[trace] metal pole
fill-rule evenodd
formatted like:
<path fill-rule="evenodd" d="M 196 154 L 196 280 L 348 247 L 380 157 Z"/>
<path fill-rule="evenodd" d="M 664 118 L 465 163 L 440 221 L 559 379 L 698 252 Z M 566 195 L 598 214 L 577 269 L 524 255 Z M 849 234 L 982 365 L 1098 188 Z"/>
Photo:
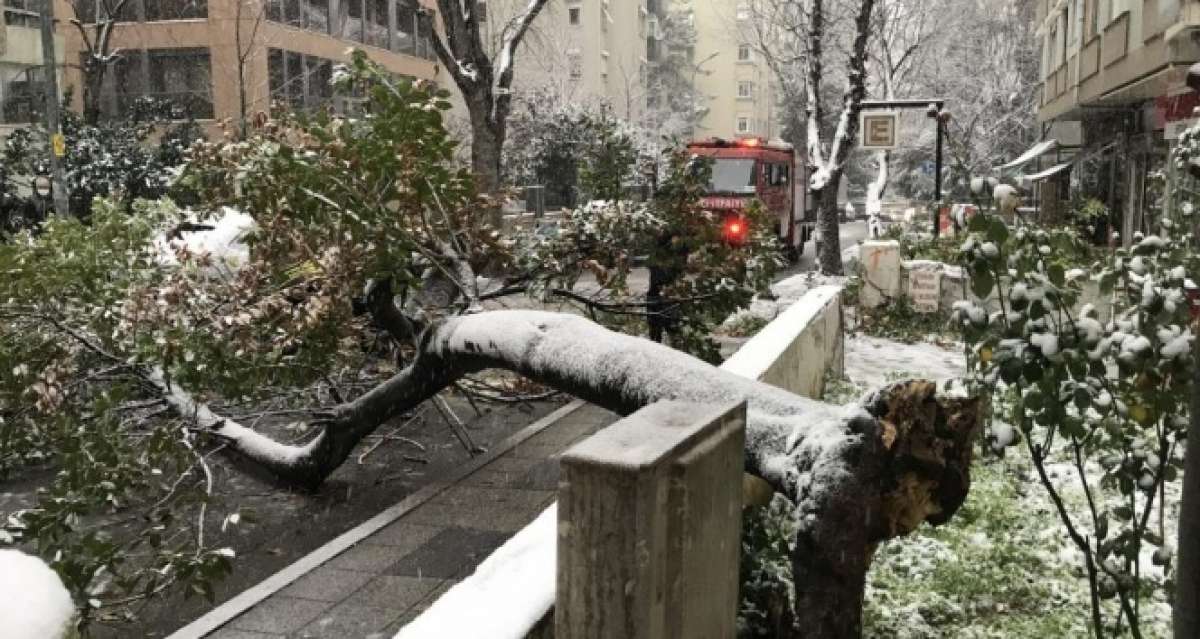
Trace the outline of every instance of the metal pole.
<path fill-rule="evenodd" d="M 48 142 L 50 159 L 54 209 L 57 215 L 66 217 L 69 213 L 69 207 L 62 161 L 56 150 L 56 142 L 61 131 L 60 99 L 58 85 L 55 43 L 54 38 L 55 25 L 53 0 L 43 0 L 41 11 L 41 33 L 44 74 L 46 122 L 49 137 Z"/>
<path fill-rule="evenodd" d="M 936 135 L 935 172 L 935 197 L 933 221 L 933 235 L 935 238 L 939 236 L 940 228 L 940 217 L 942 193 L 943 151 L 943 121 L 940 113 L 935 117 Z"/>

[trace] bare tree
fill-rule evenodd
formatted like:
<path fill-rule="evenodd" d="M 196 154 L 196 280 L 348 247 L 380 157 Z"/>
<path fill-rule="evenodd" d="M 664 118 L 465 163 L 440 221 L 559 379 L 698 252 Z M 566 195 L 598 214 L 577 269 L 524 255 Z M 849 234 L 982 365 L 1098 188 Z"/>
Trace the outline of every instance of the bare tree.
<path fill-rule="evenodd" d="M 873 49 L 874 70 L 883 98 L 888 101 L 897 99 L 899 86 L 909 84 L 910 74 L 920 63 L 918 57 L 935 34 L 938 26 L 933 18 L 933 7 L 928 3 L 910 0 L 903 0 L 884 4 L 878 16 L 876 45 Z M 868 186 L 866 203 L 867 215 L 877 215 L 881 212 L 882 200 L 889 182 L 892 153 L 885 150 L 876 152 L 877 176 Z"/>
<path fill-rule="evenodd" d="M 549 0 L 532 0 L 505 26 L 496 59 L 491 58 L 482 40 L 480 8 L 475 0 L 438 0 L 438 16 L 442 29 L 434 29 L 432 12 L 424 12 L 421 17 L 439 60 L 448 70 L 463 96 L 471 120 L 472 136 L 471 163 L 480 191 L 495 193 L 500 185 L 502 151 L 507 132 L 507 119 L 511 109 L 515 52 L 534 22 Z"/>
<path fill-rule="evenodd" d="M 235 35 L 236 58 L 239 96 L 239 132 L 244 138 L 247 132 L 249 119 L 250 93 L 247 84 L 247 72 L 250 60 L 256 51 L 262 50 L 256 44 L 263 24 L 266 18 L 267 2 L 251 0 L 237 0 L 235 19 L 236 26 Z M 248 33 L 245 32 L 248 25 Z"/>
<path fill-rule="evenodd" d="M 833 274 L 843 273 L 839 235 L 838 188 L 851 152 L 856 144 L 862 103 L 867 93 L 867 66 L 870 40 L 876 25 L 874 16 L 877 0 L 760 0 L 752 9 L 758 14 L 752 22 L 758 39 L 757 47 L 776 77 L 785 104 L 796 108 L 803 104 L 803 124 L 796 118 L 784 125 L 794 142 L 802 142 L 807 151 L 809 165 L 814 167 L 809 187 L 819 209 L 818 228 L 822 236 L 818 264 L 822 271 Z M 845 80 L 835 117 L 830 117 L 831 99 L 825 94 L 832 78 L 841 76 L 843 68 Z M 845 50 L 845 65 L 831 65 L 832 53 Z M 840 20 L 843 10 L 852 19 L 850 25 L 843 25 Z M 841 40 L 849 38 L 848 48 Z"/>
<path fill-rule="evenodd" d="M 129 4 L 129 0 L 68 0 L 75 16 L 70 20 L 80 34 L 84 53 L 81 67 L 83 78 L 83 113 L 85 122 L 95 125 L 101 117 L 101 105 L 104 80 L 110 68 L 120 60 L 122 51 L 112 49 L 112 38 L 115 27 L 125 9 Z M 95 18 L 89 24 L 83 21 L 89 18 Z"/>

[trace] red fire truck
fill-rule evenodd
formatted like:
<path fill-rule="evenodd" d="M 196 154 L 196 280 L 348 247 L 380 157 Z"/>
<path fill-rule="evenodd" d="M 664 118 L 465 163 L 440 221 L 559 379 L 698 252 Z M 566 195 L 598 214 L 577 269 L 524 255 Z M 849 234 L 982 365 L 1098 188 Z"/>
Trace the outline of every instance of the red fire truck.
<path fill-rule="evenodd" d="M 712 175 L 707 195 L 702 204 L 711 211 L 726 213 L 725 230 L 727 235 L 746 235 L 745 220 L 739 213 L 746 210 L 752 200 L 758 199 L 778 220 L 777 234 L 790 255 L 797 256 L 803 252 L 804 244 L 811 235 L 814 224 L 806 214 L 805 179 L 797 179 L 796 151 L 790 145 L 769 143 L 759 138 L 747 138 L 734 141 L 715 139 L 692 142 L 687 149 L 696 155 L 713 159 Z"/>

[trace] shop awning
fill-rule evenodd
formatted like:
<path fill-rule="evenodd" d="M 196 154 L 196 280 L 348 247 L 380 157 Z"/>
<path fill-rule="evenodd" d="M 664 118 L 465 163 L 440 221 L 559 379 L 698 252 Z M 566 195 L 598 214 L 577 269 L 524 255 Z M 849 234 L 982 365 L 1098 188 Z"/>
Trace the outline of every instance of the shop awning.
<path fill-rule="evenodd" d="M 1046 180 L 1065 171 L 1072 166 L 1071 162 L 1060 164 L 1046 170 L 1035 174 L 1025 176 L 1023 177 L 1031 182 L 1038 182 Z"/>
<path fill-rule="evenodd" d="M 1051 151 L 1055 150 L 1058 146 L 1058 141 L 1055 139 L 1049 139 L 1038 143 L 1014 160 L 1000 167 L 999 170 L 1006 170 L 1020 167 Z"/>

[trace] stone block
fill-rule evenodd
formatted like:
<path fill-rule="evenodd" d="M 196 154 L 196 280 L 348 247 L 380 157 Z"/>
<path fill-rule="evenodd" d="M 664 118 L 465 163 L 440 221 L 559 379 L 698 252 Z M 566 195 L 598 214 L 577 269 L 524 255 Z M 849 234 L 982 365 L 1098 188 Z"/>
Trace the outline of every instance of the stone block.
<path fill-rule="evenodd" d="M 559 498 L 559 526 L 555 636 L 576 639 L 732 639 L 736 634 L 745 416 L 745 403 L 722 407 L 662 401 L 644 409 L 577 445 L 563 456 Z"/>
<path fill-rule="evenodd" d="M 888 299 L 894 299 L 902 293 L 901 255 L 899 242 L 893 241 L 866 241 L 860 245 L 860 260 L 863 270 L 863 285 L 860 295 L 860 305 L 864 308 L 874 308 L 882 304 Z"/>

